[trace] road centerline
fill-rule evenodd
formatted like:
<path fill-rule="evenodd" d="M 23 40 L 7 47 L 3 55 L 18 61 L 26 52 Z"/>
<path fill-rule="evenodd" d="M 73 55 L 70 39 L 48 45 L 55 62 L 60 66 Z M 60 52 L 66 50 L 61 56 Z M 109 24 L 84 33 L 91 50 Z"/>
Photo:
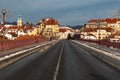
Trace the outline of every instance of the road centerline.
<path fill-rule="evenodd" d="M 63 51 L 64 45 L 64 43 L 63 43 L 60 53 L 57 64 L 56 68 L 54 73 L 53 80 L 57 80 L 57 78 L 59 70 L 61 59 Z"/>

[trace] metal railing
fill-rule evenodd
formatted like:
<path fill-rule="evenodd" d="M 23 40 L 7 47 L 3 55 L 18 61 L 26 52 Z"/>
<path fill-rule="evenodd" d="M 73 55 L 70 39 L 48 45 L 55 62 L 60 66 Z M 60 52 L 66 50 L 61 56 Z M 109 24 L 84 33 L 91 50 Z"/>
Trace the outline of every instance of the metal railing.
<path fill-rule="evenodd" d="M 120 43 L 116 42 L 112 42 L 105 40 L 98 40 L 100 41 L 96 40 L 92 40 L 88 39 L 90 40 L 86 39 L 79 39 L 80 41 L 84 41 L 94 43 L 105 46 L 110 47 L 116 48 L 120 49 Z"/>
<path fill-rule="evenodd" d="M 94 50 L 97 52 L 90 52 L 90 54 L 94 55 L 96 57 L 106 63 L 114 67 L 120 71 L 120 57 L 119 53 L 106 51 L 101 48 L 102 49 L 94 47 L 93 47 L 89 45 L 87 45 L 83 43 L 78 41 L 74 41 L 74 42 L 83 46 L 90 49 L 90 50 Z M 95 41 L 89 40 L 95 43 L 97 43 L 97 41 Z M 82 38 L 82 41 L 89 41 L 87 40 L 83 40 Z M 100 42 L 99 44 L 101 44 Z M 103 43 L 102 42 L 102 44 L 103 44 Z"/>
<path fill-rule="evenodd" d="M 4 54 L 6 55 L 0 57 L 0 70 L 6 67 L 6 66 L 11 64 L 12 63 L 16 62 L 16 61 L 21 59 L 34 53 L 37 52 L 40 54 L 41 54 L 41 52 L 47 49 L 53 45 L 58 41 L 55 40 L 51 40 L 53 41 L 44 42 L 46 43 L 39 44 L 33 47 L 28 48 L 18 51 L 8 54 Z"/>
<path fill-rule="evenodd" d="M 25 40 L 19 40 L 9 41 L 11 40 L 4 41 L 0 41 L 0 51 L 8 50 L 11 49 L 23 46 L 35 44 L 46 41 L 48 40 L 42 39 L 37 38 L 39 39 L 35 39 Z"/>

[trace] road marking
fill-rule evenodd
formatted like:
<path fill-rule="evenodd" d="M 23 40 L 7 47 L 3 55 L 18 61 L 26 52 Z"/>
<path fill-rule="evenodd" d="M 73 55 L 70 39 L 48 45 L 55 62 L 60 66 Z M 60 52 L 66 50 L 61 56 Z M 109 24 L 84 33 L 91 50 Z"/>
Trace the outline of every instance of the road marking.
<path fill-rule="evenodd" d="M 54 73 L 53 80 L 57 80 L 58 72 L 60 65 L 62 55 L 64 44 L 65 43 L 63 43 L 60 53 L 60 55 L 58 59 L 57 65 Z"/>

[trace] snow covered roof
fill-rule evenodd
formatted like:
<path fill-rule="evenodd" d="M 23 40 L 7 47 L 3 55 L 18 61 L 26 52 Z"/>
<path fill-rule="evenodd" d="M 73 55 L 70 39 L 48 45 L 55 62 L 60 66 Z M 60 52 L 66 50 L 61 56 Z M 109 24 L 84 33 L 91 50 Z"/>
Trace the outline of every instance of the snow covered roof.
<path fill-rule="evenodd" d="M 66 32 L 68 30 L 72 32 L 75 32 L 72 28 L 68 27 L 59 27 L 59 32 Z"/>
<path fill-rule="evenodd" d="M 43 23 L 46 25 L 58 25 L 59 24 L 58 21 L 54 20 L 56 19 L 50 18 L 43 18 L 39 21 L 38 21 L 37 25 L 39 25 Z"/>

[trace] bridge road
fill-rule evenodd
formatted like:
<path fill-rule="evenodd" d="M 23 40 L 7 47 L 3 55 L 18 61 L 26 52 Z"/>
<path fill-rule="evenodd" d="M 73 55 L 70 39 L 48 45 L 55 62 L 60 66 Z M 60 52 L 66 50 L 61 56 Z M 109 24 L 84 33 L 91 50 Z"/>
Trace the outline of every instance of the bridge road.
<path fill-rule="evenodd" d="M 0 71 L 0 80 L 52 80 L 53 78 L 54 73 L 58 59 L 60 50 L 61 50 L 61 47 L 63 43 L 61 42 L 58 43 L 54 46 L 50 48 L 46 51 L 43 51 L 42 53 L 39 51 L 38 51 L 27 57 L 19 61 L 18 61 L 15 63 Z"/>
<path fill-rule="evenodd" d="M 120 72 L 117 71 L 108 65 L 98 59 L 89 53 L 91 53 L 95 52 L 97 53 L 96 51 L 83 47 L 85 46 L 78 45 L 74 43 L 71 41 L 65 41 L 65 46 L 61 61 L 60 67 L 59 70 L 58 80 L 120 80 Z"/>
<path fill-rule="evenodd" d="M 32 55 L 25 58 L 7 67 L 7 68 L 0 71 L 0 80 L 120 80 L 120 72 L 116 70 L 112 67 L 111 67 L 98 59 L 90 54 L 90 53 L 95 52 L 95 51 L 88 49 L 80 45 L 75 44 L 75 43 L 70 40 L 65 40 L 61 41 L 54 46 L 45 51 L 41 54 L 40 52 L 36 52 Z M 53 79 L 56 68 L 58 62 L 59 56 L 61 53 L 61 49 L 63 45 L 64 45 L 61 58 L 60 60 L 60 64 L 58 68 L 58 72 L 57 77 L 56 79 Z"/>

